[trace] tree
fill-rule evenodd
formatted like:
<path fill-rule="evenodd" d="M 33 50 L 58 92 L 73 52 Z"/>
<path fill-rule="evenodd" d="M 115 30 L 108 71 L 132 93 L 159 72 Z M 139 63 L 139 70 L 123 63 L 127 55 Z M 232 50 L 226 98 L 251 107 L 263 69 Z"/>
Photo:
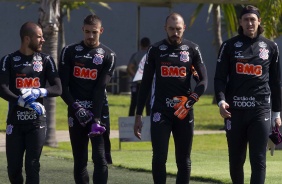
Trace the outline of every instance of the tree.
<path fill-rule="evenodd" d="M 282 33 L 282 23 L 281 25 L 282 17 L 282 0 L 260 0 L 257 6 L 260 10 L 261 15 L 262 19 L 262 24 L 264 28 L 265 31 L 264 34 L 267 38 L 272 39 L 279 37 Z"/>
<path fill-rule="evenodd" d="M 60 6 L 60 0 L 41 0 L 40 4 L 39 13 L 39 18 L 38 23 L 42 26 L 43 34 L 45 39 L 45 43 L 43 45 L 42 51 L 45 53 L 49 54 L 53 57 L 55 62 L 57 66 L 58 41 L 59 24 L 60 10 L 59 12 Z M 56 134 L 55 135 L 56 127 L 56 121 L 55 117 L 56 107 L 56 99 L 55 97 L 49 98 L 51 97 L 44 99 L 44 105 L 46 109 L 47 131 L 45 144 L 52 147 L 56 147 L 57 145 Z"/>

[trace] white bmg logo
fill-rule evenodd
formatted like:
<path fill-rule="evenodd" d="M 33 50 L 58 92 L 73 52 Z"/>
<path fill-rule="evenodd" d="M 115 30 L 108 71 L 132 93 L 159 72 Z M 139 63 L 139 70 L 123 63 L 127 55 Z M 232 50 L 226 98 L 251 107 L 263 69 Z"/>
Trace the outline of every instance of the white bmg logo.
<path fill-rule="evenodd" d="M 255 107 L 255 97 L 247 97 L 243 96 L 243 97 L 234 96 L 233 99 L 233 103 L 235 107 Z"/>

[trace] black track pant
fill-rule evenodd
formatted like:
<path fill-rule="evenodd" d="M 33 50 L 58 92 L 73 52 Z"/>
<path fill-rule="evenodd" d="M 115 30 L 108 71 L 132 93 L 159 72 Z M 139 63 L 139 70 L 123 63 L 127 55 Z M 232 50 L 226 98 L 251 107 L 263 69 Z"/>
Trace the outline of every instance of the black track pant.
<path fill-rule="evenodd" d="M 108 103 L 107 97 L 105 96 L 102 109 L 101 122 L 105 125 L 106 129 L 106 130 L 103 134 L 104 139 L 105 153 L 106 154 L 110 155 L 111 154 L 111 150 L 110 133 L 110 117 Z"/>
<path fill-rule="evenodd" d="M 169 139 L 172 132 L 175 144 L 175 150 L 176 164 L 178 169 L 176 181 L 176 184 L 188 184 L 190 179 L 191 167 L 191 161 L 190 157 L 192 145 L 193 134 L 194 122 L 193 111 L 192 109 L 184 120 L 180 120 L 174 116 L 172 112 L 162 114 L 157 111 L 152 111 L 151 116 L 151 138 L 153 150 L 152 167 L 152 172 L 153 176 L 154 184 L 166 184 L 166 164 L 168 151 Z"/>
<path fill-rule="evenodd" d="M 22 176 L 23 158 L 25 152 L 25 160 L 26 182 L 28 184 L 39 184 L 40 178 L 39 180 L 40 162 L 39 162 L 46 135 L 46 122 L 43 123 L 34 125 L 35 124 L 7 125 L 6 138 L 6 152 L 8 167 L 7 165 L 9 179 L 12 184 L 24 184 L 23 174 Z"/>
<path fill-rule="evenodd" d="M 87 169 L 88 155 L 88 144 L 90 139 L 92 146 L 92 159 L 94 164 L 93 183 L 96 184 L 106 184 L 108 177 L 108 170 L 107 163 L 105 158 L 104 139 L 102 135 L 94 137 L 89 139 L 88 134 L 91 128 L 91 123 L 88 123 L 86 127 L 82 127 L 76 120 L 73 120 L 73 124 L 69 128 L 70 138 L 71 142 L 74 161 L 74 178 L 76 184 L 89 184 L 89 177 Z"/>
<path fill-rule="evenodd" d="M 230 110 L 232 118 L 225 119 L 225 129 L 226 129 L 229 152 L 230 173 L 233 184 L 244 184 L 244 173 L 243 168 L 246 158 L 247 144 L 249 144 L 249 153 L 251 169 L 251 179 L 250 184 L 264 184 L 265 180 L 266 166 L 266 150 L 268 138 L 270 127 L 270 109 L 258 109 L 254 110 Z"/>

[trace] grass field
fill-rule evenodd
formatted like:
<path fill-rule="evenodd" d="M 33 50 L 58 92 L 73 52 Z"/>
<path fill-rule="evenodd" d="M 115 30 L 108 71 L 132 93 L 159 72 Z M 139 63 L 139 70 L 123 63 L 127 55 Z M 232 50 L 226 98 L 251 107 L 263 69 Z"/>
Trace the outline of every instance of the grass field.
<path fill-rule="evenodd" d="M 192 157 L 192 170 L 191 174 L 192 184 L 207 183 L 227 184 L 231 183 L 229 175 L 227 146 L 226 141 L 225 134 L 216 134 L 214 135 L 195 135 L 194 138 L 191 159 Z M 114 165 L 110 166 L 109 175 L 109 184 L 114 183 L 128 184 L 131 183 L 152 183 L 151 168 L 151 160 L 152 154 L 150 142 L 136 142 L 122 143 L 122 149 L 119 150 L 119 139 L 112 139 L 112 154 Z M 72 158 L 70 142 L 60 142 L 58 148 L 53 148 L 45 147 L 42 156 L 42 168 L 41 170 L 43 183 L 50 181 L 50 183 L 72 183 Z M 210 103 L 212 102 L 212 96 L 203 96 L 195 106 L 195 129 L 200 130 L 217 130 L 222 127 L 222 120 L 218 114 L 218 108 Z M 117 95 L 109 95 L 109 104 L 110 108 L 112 129 L 118 129 L 117 122 L 118 117 L 127 116 L 129 103 L 129 96 Z M 281 184 L 281 179 L 280 168 L 282 164 L 282 152 L 276 149 L 274 157 L 267 153 L 267 171 L 266 184 Z M 56 116 L 57 122 L 57 129 L 63 130 L 67 129 L 66 120 L 66 107 L 59 97 L 57 103 L 57 112 Z M 176 172 L 176 167 L 174 153 L 174 147 L 173 138 L 170 141 L 169 153 L 167 161 L 167 171 L 170 176 L 175 176 Z M 0 178 L 1 184 L 7 181 L 6 164 L 5 155 L 0 152 Z M 0 100 L 0 128 L 2 131 L 5 129 L 4 122 L 7 110 L 5 102 Z M 250 175 L 250 168 L 249 161 L 247 158 L 245 166 L 245 183 L 249 183 Z M 175 183 L 175 177 L 169 177 L 167 183 Z M 51 182 L 51 179 L 46 181 L 44 178 L 50 177 L 57 178 Z M 93 167 L 89 161 L 89 172 Z"/>

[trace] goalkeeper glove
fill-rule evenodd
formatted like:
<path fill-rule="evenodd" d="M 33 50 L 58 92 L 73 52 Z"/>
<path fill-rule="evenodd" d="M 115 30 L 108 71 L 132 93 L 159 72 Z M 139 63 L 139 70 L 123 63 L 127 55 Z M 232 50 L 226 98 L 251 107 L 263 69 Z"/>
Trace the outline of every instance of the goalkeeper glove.
<path fill-rule="evenodd" d="M 93 122 L 93 124 L 91 126 L 91 131 L 88 135 L 88 137 L 93 137 L 98 135 L 102 135 L 106 130 L 105 126 L 100 123 L 100 121 L 96 121 L 98 122 Z"/>
<path fill-rule="evenodd" d="M 197 94 L 196 93 L 192 93 L 188 98 L 185 96 L 177 96 L 173 97 L 173 100 L 178 103 L 174 105 L 174 109 L 176 110 L 174 113 L 174 115 L 178 117 L 181 120 L 183 120 L 187 115 L 190 109 L 194 104 L 194 103 L 198 101 L 199 98 Z"/>
<path fill-rule="evenodd" d="M 78 102 L 74 102 L 72 105 L 73 109 L 74 107 L 75 112 L 76 113 L 74 113 L 79 123 L 84 127 L 85 127 L 87 123 L 91 121 L 93 119 L 93 115 L 92 112 L 82 107 Z"/>
<path fill-rule="evenodd" d="M 37 98 L 42 97 L 46 97 L 47 95 L 47 90 L 44 88 L 22 88 L 21 90 L 23 101 L 24 99 L 25 103 L 29 103 L 34 102 Z"/>
<path fill-rule="evenodd" d="M 26 108 L 27 108 L 31 110 L 34 110 L 39 116 L 47 114 L 46 113 L 45 107 L 40 103 L 38 102 L 32 102 L 28 104 L 27 103 Z"/>
<path fill-rule="evenodd" d="M 17 101 L 17 105 L 18 105 L 22 107 L 26 107 L 27 104 L 22 97 L 23 96 L 19 96 Z"/>
<path fill-rule="evenodd" d="M 17 105 L 18 105 L 22 107 L 26 108 L 30 110 L 34 110 L 38 115 L 45 115 L 46 113 L 45 107 L 40 103 L 38 102 L 33 102 L 29 103 L 25 102 L 23 98 L 21 97 L 23 96 L 19 96 L 18 98 Z"/>

